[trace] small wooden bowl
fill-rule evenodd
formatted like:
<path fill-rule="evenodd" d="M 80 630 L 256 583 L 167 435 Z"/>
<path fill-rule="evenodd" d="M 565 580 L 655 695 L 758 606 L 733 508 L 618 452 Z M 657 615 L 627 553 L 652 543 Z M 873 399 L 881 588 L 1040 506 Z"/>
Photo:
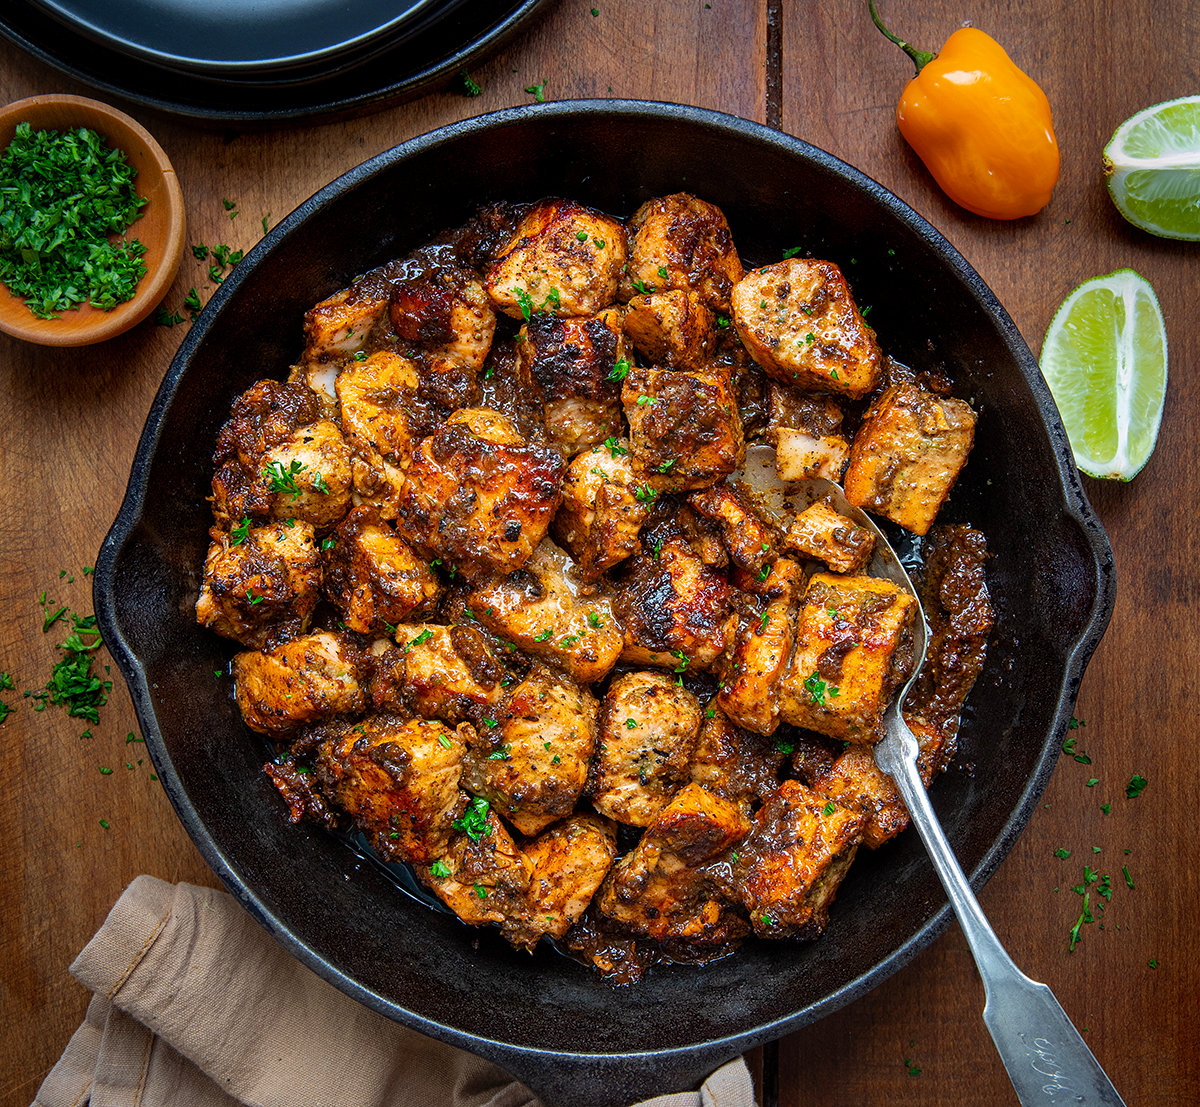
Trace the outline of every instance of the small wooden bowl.
<path fill-rule="evenodd" d="M 168 157 L 150 134 L 132 118 L 104 103 L 73 95 L 57 94 L 37 96 L 17 101 L 0 110 L 0 151 L 9 145 L 20 122 L 29 122 L 35 130 L 87 127 L 101 134 L 112 147 L 120 148 L 137 173 L 133 183 L 137 193 L 148 201 L 126 234 L 141 241 L 147 248 L 142 260 L 147 269 L 131 299 L 106 312 L 84 304 L 51 320 L 35 317 L 21 300 L 0 283 L 0 331 L 25 341 L 50 346 L 80 346 L 100 342 L 127 331 L 147 317 L 162 300 L 175 277 L 184 250 L 186 230 L 182 192 Z"/>

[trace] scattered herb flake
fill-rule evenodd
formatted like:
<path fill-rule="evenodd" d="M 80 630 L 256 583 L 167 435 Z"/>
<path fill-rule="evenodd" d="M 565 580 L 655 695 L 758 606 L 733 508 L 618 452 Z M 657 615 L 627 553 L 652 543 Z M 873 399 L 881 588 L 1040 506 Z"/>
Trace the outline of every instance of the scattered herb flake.
<path fill-rule="evenodd" d="M 452 823 L 452 828 L 465 832 L 472 841 L 478 841 L 486 834 L 491 834 L 491 828 L 488 823 L 488 816 L 490 808 L 489 801 L 481 797 L 473 797 L 463 815 Z"/>
<path fill-rule="evenodd" d="M 827 683 L 821 679 L 818 672 L 814 670 L 806 679 L 803 684 L 804 689 L 809 695 L 812 702 L 823 707 L 826 703 Z"/>
<path fill-rule="evenodd" d="M 475 97 L 481 94 L 481 86 L 472 78 L 467 70 L 463 69 L 459 74 L 465 95 L 469 97 Z"/>
<path fill-rule="evenodd" d="M 1127 785 L 1125 791 L 1127 798 L 1134 798 L 1138 797 L 1149 782 L 1139 774 L 1135 773 Z"/>
<path fill-rule="evenodd" d="M 517 301 L 523 318 L 526 322 L 530 321 L 533 311 L 532 299 L 527 291 L 519 286 L 514 286 L 511 290 L 513 295 Z"/>
<path fill-rule="evenodd" d="M 545 95 L 544 91 L 547 83 L 544 79 L 542 82 L 525 88 L 524 91 L 530 94 L 534 95 L 536 102 L 545 102 Z"/>
<path fill-rule="evenodd" d="M 298 498 L 302 493 L 302 489 L 297 485 L 295 477 L 306 469 L 306 465 L 297 459 L 293 459 L 286 470 L 281 461 L 271 461 L 263 471 L 263 475 L 268 481 L 269 491 L 273 493 L 288 493 L 294 498 Z"/>
<path fill-rule="evenodd" d="M 202 307 L 198 292 L 195 287 L 191 287 L 186 295 L 184 299 L 183 305 L 189 312 L 191 321 L 195 322 Z"/>

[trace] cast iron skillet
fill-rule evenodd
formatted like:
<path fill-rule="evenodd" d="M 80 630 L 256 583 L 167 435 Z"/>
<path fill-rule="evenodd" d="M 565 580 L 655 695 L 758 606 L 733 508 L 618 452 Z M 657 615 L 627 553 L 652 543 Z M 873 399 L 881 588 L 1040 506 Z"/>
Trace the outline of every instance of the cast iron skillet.
<path fill-rule="evenodd" d="M 749 941 L 738 954 L 706 967 L 659 967 L 635 988 L 611 990 L 580 965 L 543 948 L 531 958 L 418 903 L 324 831 L 286 824 L 282 802 L 261 770 L 262 746 L 243 726 L 223 678 L 231 646 L 196 626 L 192 611 L 205 550 L 212 443 L 234 397 L 261 376 L 281 377 L 300 350 L 304 310 L 360 274 L 460 222 L 482 201 L 563 195 L 626 215 L 647 197 L 687 189 L 722 206 L 745 259 L 763 265 L 797 244 L 842 265 L 888 352 L 914 366 L 942 365 L 981 414 L 975 450 L 943 518 L 969 520 L 986 532 L 994 555 L 988 574 L 999 623 L 962 732 L 962 762 L 933 788 L 934 805 L 974 886 L 982 886 L 1024 827 L 1054 765 L 1085 664 L 1107 625 L 1115 589 L 1111 548 L 1084 495 L 1055 406 L 1017 329 L 981 279 L 935 230 L 898 199 L 854 169 L 801 141 L 732 117 L 675 105 L 595 101 L 533 105 L 471 120 L 416 138 L 353 169 L 295 210 L 237 267 L 187 336 L 155 400 L 136 456 L 125 501 L 96 562 L 95 603 L 104 637 L 128 683 L 144 734 L 167 793 L 206 860 L 254 917 L 307 966 L 370 1007 L 420 1031 L 491 1058 L 524 1079 L 552 1103 L 611 1104 L 696 1085 L 704 1074 L 740 1051 L 806 1025 L 869 991 L 931 943 L 949 921 L 946 901 L 916 835 L 906 834 L 873 855 L 863 850 L 839 894 L 826 935 L 812 944 Z"/>

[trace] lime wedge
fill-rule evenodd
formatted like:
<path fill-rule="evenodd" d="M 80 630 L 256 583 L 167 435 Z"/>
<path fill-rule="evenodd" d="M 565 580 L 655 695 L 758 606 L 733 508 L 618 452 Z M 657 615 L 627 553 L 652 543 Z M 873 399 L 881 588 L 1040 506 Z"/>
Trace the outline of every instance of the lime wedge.
<path fill-rule="evenodd" d="M 1104 167 L 1112 200 L 1126 220 L 1150 233 L 1169 238 L 1200 241 L 1200 94 L 1156 104 L 1132 116 L 1119 127 L 1104 150 Z"/>
<path fill-rule="evenodd" d="M 1093 477 L 1130 480 L 1144 467 L 1154 448 L 1162 414 L 1167 378 L 1167 341 L 1163 317 L 1155 294 L 1148 281 L 1129 268 L 1089 280 L 1074 289 L 1057 311 L 1046 333 L 1041 356 L 1041 370 L 1055 399 L 1080 470 Z"/>

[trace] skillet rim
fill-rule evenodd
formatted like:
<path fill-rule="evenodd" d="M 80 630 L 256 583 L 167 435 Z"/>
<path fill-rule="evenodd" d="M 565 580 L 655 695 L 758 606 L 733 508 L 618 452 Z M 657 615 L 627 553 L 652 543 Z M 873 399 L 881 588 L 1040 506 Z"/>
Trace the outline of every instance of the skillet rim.
<path fill-rule="evenodd" d="M 564 120 L 573 117 L 606 117 L 633 123 L 643 120 L 679 122 L 764 144 L 830 172 L 887 209 L 950 268 L 993 321 L 1020 370 L 1048 435 L 1064 515 L 1073 521 L 1085 543 L 1096 577 L 1095 598 L 1063 663 L 1064 678 L 1052 722 L 1033 771 L 1008 818 L 968 878 L 975 891 L 992 875 L 1030 818 L 1052 772 L 1085 667 L 1103 635 L 1115 604 L 1115 567 L 1106 533 L 1088 501 L 1055 405 L 1032 354 L 1013 321 L 985 282 L 938 230 L 894 194 L 856 168 L 798 138 L 725 113 L 667 102 L 608 99 L 522 105 L 456 122 L 408 140 L 361 163 L 322 188 L 272 229 L 221 285 L 183 341 L 155 397 L 138 444 L 124 501 L 97 557 L 93 587 L 95 609 L 104 639 L 130 689 L 138 721 L 164 787 L 189 835 L 230 892 L 290 952 L 319 975 L 371 1009 L 437 1039 L 471 1050 L 519 1073 L 572 1064 L 604 1068 L 609 1062 L 698 1063 L 708 1066 L 812 1023 L 872 990 L 929 946 L 947 927 L 952 914 L 946 902 L 907 940 L 864 972 L 816 1002 L 784 1016 L 735 1033 L 685 1045 L 617 1053 L 539 1049 L 465 1031 L 428 1018 L 356 982 L 297 938 L 245 883 L 213 839 L 179 783 L 154 715 L 145 671 L 117 625 L 115 566 L 142 519 L 150 470 L 166 416 L 194 353 L 249 275 L 281 240 L 319 214 L 327 202 L 401 161 L 487 130 L 530 119 Z"/>

